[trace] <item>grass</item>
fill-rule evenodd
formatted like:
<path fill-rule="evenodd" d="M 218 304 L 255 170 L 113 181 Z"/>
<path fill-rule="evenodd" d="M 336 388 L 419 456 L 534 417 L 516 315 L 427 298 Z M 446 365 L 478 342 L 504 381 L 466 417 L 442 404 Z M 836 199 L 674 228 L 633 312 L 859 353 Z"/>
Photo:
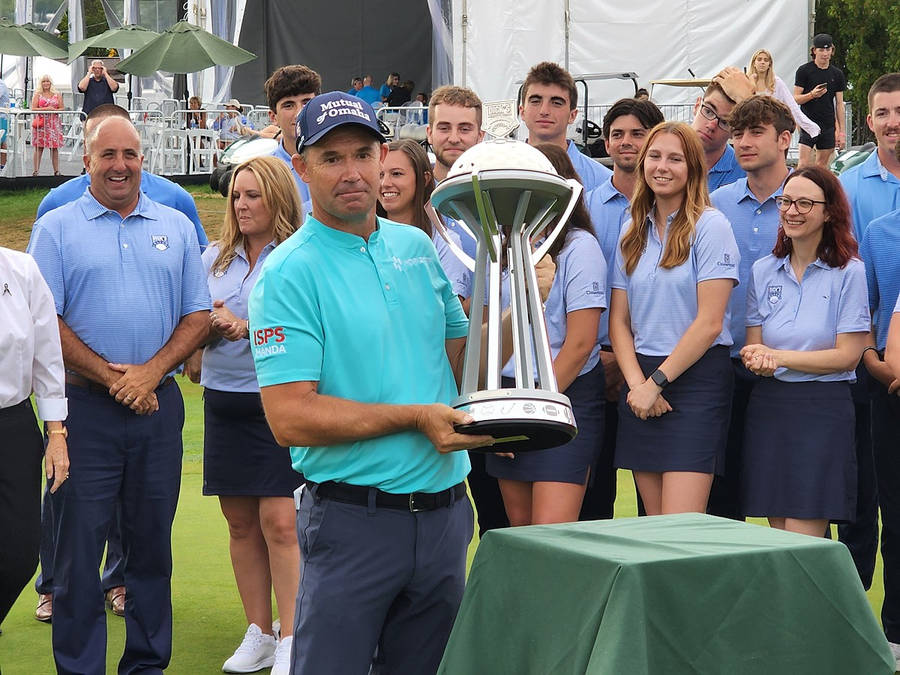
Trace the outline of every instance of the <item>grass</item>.
<path fill-rule="evenodd" d="M 201 388 L 179 378 L 185 401 L 184 457 L 181 494 L 173 532 L 174 568 L 173 578 L 174 638 L 172 662 L 167 672 L 177 675 L 210 675 L 221 672 L 221 665 L 239 643 L 246 626 L 230 565 L 227 530 L 216 499 L 202 496 L 202 446 L 203 430 Z M 32 619 L 36 598 L 32 584 L 25 589 L 4 623 L 0 644 L 0 667 L 6 675 L 31 675 L 54 672 L 49 627 Z M 26 246 L 37 207 L 45 190 L 0 192 L 0 245 L 21 250 Z M 221 225 L 225 199 L 203 186 L 189 186 L 210 239 L 214 239 Z M 616 517 L 634 517 L 636 513 L 634 487 L 629 471 L 619 471 Z M 107 672 L 114 672 L 124 644 L 124 621 L 107 613 L 109 634 Z M 867 595 L 874 612 L 878 617 L 883 596 L 881 558 L 879 553 L 874 583 Z M 469 549 L 469 563 L 478 545 L 477 535 Z"/>

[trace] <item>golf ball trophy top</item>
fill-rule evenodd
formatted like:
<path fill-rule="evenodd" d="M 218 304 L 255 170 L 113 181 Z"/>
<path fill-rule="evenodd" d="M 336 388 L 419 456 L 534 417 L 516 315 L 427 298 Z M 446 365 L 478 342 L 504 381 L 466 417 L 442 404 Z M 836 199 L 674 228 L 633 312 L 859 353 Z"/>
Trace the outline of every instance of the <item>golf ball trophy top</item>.
<path fill-rule="evenodd" d="M 475 422 L 457 427 L 461 433 L 488 434 L 498 439 L 498 444 L 485 450 L 502 451 L 504 441 L 513 444 L 516 452 L 545 449 L 564 444 L 578 433 L 570 400 L 558 391 L 535 267 L 560 234 L 583 189 L 578 181 L 560 177 L 544 154 L 523 142 L 501 139 L 478 143 L 460 156 L 431 196 L 431 205 L 442 214 L 456 220 L 473 235 L 477 243 L 475 260 L 465 255 L 448 236 L 441 220 L 433 217 L 440 234 L 451 244 L 451 248 L 474 273 L 469 330 L 460 396 L 450 404 L 471 414 Z M 504 264 L 509 271 L 509 306 L 511 314 L 515 388 L 501 388 L 502 353 L 501 288 Z M 482 323 L 477 319 L 486 315 L 485 351 L 482 342 Z"/>

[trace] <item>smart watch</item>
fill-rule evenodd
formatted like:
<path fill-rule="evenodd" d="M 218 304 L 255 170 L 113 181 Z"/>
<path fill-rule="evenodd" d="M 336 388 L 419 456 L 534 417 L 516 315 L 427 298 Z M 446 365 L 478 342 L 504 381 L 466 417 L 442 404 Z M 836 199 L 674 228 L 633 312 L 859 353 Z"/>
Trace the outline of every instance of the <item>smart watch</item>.
<path fill-rule="evenodd" d="M 666 375 L 660 369 L 656 369 L 650 376 L 650 379 L 658 386 L 662 389 L 664 389 L 669 385 L 669 381 Z"/>

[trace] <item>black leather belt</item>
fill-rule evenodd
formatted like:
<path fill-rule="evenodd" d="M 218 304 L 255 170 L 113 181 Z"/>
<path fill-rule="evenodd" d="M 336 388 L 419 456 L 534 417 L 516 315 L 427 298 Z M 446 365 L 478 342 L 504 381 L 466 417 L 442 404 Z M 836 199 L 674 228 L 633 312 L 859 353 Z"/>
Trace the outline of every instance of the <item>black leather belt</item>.
<path fill-rule="evenodd" d="M 308 486 L 317 486 L 316 493 L 318 497 L 329 499 L 340 502 L 368 506 L 370 489 L 375 491 L 375 503 L 376 507 L 404 510 L 412 512 L 429 511 L 448 506 L 464 498 L 466 494 L 466 484 L 462 482 L 446 490 L 436 493 L 419 492 L 402 494 L 386 492 L 375 488 L 328 481 L 318 484 L 308 482 Z"/>
<path fill-rule="evenodd" d="M 66 372 L 65 377 L 65 382 L 70 385 L 76 386 L 87 390 L 92 393 L 97 393 L 109 395 L 109 389 L 103 385 L 80 375 L 76 373 Z M 157 390 L 174 382 L 174 376 L 166 376 L 155 389 Z"/>

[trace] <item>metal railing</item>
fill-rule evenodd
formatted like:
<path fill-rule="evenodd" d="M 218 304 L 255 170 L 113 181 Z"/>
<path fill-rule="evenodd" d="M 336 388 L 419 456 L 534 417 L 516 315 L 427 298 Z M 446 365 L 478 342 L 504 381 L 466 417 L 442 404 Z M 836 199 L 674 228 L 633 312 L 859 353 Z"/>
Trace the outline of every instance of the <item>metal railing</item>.
<path fill-rule="evenodd" d="M 0 108 L 0 114 L 6 115 L 8 120 L 7 134 L 4 138 L 7 145 L 7 163 L 2 177 L 11 178 L 29 175 L 33 173 L 26 168 L 27 148 L 32 147 L 33 128 L 31 123 L 41 115 L 47 125 L 47 117 L 51 116 L 60 118 L 60 129 L 63 139 L 60 149 L 71 147 L 79 133 L 84 117 L 84 112 L 72 110 L 38 110 L 19 108 Z M 73 127 L 76 131 L 73 135 Z"/>

